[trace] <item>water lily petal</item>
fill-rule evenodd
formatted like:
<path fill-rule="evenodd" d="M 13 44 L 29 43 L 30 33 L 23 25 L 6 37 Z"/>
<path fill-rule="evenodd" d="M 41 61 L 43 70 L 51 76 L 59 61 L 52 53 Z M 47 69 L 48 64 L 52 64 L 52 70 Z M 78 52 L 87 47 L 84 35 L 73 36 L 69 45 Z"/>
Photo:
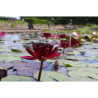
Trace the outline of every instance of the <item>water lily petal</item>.
<path fill-rule="evenodd" d="M 47 59 L 51 59 L 60 55 L 60 53 L 54 53 L 56 54 L 49 55 L 47 58 Z"/>
<path fill-rule="evenodd" d="M 23 56 L 19 57 L 22 58 L 30 60 L 35 60 L 37 58 L 30 56 Z"/>
<path fill-rule="evenodd" d="M 29 54 L 33 56 L 32 51 L 33 50 L 28 49 L 27 47 L 26 50 Z"/>
<path fill-rule="evenodd" d="M 58 47 L 55 47 L 51 52 L 50 54 L 53 54 L 57 52 L 58 51 Z"/>
<path fill-rule="evenodd" d="M 42 56 L 36 52 L 32 52 L 34 57 L 36 58 L 40 58 Z"/>

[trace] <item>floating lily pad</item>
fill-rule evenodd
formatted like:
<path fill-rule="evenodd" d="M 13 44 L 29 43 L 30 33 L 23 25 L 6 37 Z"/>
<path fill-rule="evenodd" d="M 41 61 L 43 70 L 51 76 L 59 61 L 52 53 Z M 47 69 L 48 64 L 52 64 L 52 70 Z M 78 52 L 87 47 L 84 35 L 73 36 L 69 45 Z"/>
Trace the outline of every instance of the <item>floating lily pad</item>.
<path fill-rule="evenodd" d="M 65 52 L 68 54 L 82 54 L 76 50 L 72 51 L 74 52 Z"/>
<path fill-rule="evenodd" d="M 88 63 L 80 62 L 73 61 L 67 60 L 65 60 L 61 59 L 63 60 L 58 60 L 60 66 L 66 66 L 63 64 L 69 64 L 73 67 L 84 67 L 88 66 Z"/>
<path fill-rule="evenodd" d="M 85 71 L 75 70 L 76 71 L 71 71 L 67 74 L 73 77 L 78 77 L 76 76 L 80 77 L 82 76 L 85 77 L 90 77 L 94 79 L 98 79 L 98 75 L 94 73 Z"/>
<path fill-rule="evenodd" d="M 60 67 L 57 71 L 57 72 L 67 75 L 68 72 L 66 68 L 64 67 Z"/>
<path fill-rule="evenodd" d="M 38 62 L 31 62 L 33 63 L 28 63 L 27 62 L 26 67 L 35 68 L 40 68 L 40 64 L 42 63 Z M 43 68 L 45 68 L 49 66 L 45 64 L 44 65 L 43 63 Z"/>
<path fill-rule="evenodd" d="M 97 67 L 98 69 L 98 63 L 93 63 L 88 65 L 91 67 Z"/>
<path fill-rule="evenodd" d="M 17 69 L 25 67 L 27 63 L 25 62 L 19 61 L 15 61 L 17 62 L 12 62 L 13 66 L 13 68 L 17 70 Z"/>
<path fill-rule="evenodd" d="M 6 62 L 10 62 L 16 60 L 21 60 L 20 57 L 15 55 L 16 56 L 13 56 L 9 54 L 4 54 L 6 55 L 0 55 L 0 60 Z"/>
<path fill-rule="evenodd" d="M 68 77 L 63 81 L 97 81 L 88 77 Z"/>
<path fill-rule="evenodd" d="M 38 71 L 40 70 L 38 69 L 26 67 L 22 68 L 21 68 L 17 70 L 17 74 L 19 75 L 28 76 L 34 76 L 32 75 Z"/>
<path fill-rule="evenodd" d="M 69 70 L 69 71 L 74 71 L 75 70 L 81 69 L 77 67 L 67 67 L 67 70 Z M 82 68 L 82 67 L 81 67 Z M 85 67 L 84 67 L 85 68 Z"/>
<path fill-rule="evenodd" d="M 7 76 L 13 75 L 17 75 L 16 71 L 12 70 L 14 69 L 11 69 L 7 70 Z"/>
<path fill-rule="evenodd" d="M 3 63 L 5 64 L 0 64 L 0 67 L 4 68 L 9 69 L 13 67 L 13 64 L 11 63 Z"/>
<path fill-rule="evenodd" d="M 24 81 L 34 81 L 34 79 L 30 77 L 24 76 L 18 76 L 14 75 L 12 76 L 8 76 L 1 79 L 1 81 L 7 81 L 5 82 L 10 81 L 19 81 L 17 82 L 21 81 L 23 82 Z"/>
<path fill-rule="evenodd" d="M 69 76 L 56 72 L 50 71 L 42 71 L 41 80 L 42 81 L 62 81 Z M 36 80 L 38 78 L 38 72 L 34 74 L 33 76 Z"/>
<path fill-rule="evenodd" d="M 49 63 L 53 63 L 57 60 L 53 60 L 49 59 L 45 61 Z"/>
<path fill-rule="evenodd" d="M 35 69 L 39 69 L 40 67 L 40 62 L 36 62 L 34 61 L 30 62 L 20 61 L 14 61 L 13 63 L 12 61 L 13 67 L 13 68 L 17 70 L 21 68 L 27 67 Z M 45 68 L 49 66 L 45 64 L 44 65 L 43 63 L 43 68 Z"/>
<path fill-rule="evenodd" d="M 90 72 L 97 74 L 98 74 L 98 68 L 89 67 L 86 67 L 82 68 L 77 68 L 77 70 Z"/>
<path fill-rule="evenodd" d="M 91 42 L 86 42 L 83 44 L 87 45 L 91 45 L 93 43 Z"/>
<path fill-rule="evenodd" d="M 74 56 L 66 56 L 65 58 L 68 60 L 85 60 L 86 58 L 82 56 L 76 56 L 78 57 Z"/>

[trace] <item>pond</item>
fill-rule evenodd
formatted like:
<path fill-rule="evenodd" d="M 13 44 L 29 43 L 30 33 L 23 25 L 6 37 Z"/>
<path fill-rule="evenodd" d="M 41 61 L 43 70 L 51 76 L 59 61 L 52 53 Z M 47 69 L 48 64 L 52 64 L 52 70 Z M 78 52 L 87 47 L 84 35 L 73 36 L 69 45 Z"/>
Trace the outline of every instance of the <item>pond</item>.
<path fill-rule="evenodd" d="M 56 60 L 48 60 L 44 62 L 43 71 L 41 79 L 41 81 L 97 81 L 98 79 L 98 45 L 97 43 L 89 42 L 84 42 L 82 46 L 81 47 L 73 48 L 74 51 L 65 53 L 65 55 L 62 55 L 57 59 L 59 63 L 59 68 L 56 72 L 53 67 Z M 7 73 L 8 79 L 2 79 L 2 81 L 36 81 L 38 74 L 38 73 L 40 66 L 40 62 L 37 60 L 32 61 L 32 60 L 21 59 L 20 56 L 29 56 L 24 47 L 26 44 L 30 47 L 32 42 L 38 42 L 38 39 L 40 39 L 40 41 L 45 41 L 45 39 L 41 39 L 41 34 L 39 38 L 35 38 L 33 33 L 31 34 L 19 34 L 15 33 L 17 34 L 5 34 L 5 36 L 1 38 L 0 43 L 0 67 L 7 68 Z M 69 68 L 67 65 L 68 63 L 70 66 Z M 51 42 L 51 40 L 47 40 L 50 42 Z M 61 52 L 60 50 L 59 52 Z"/>

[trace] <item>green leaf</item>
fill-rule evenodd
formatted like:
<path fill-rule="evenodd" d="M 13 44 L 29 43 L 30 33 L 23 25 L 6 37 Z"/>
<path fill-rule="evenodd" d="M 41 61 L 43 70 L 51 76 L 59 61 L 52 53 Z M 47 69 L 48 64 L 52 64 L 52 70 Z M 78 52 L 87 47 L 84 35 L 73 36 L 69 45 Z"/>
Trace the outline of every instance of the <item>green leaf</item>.
<path fill-rule="evenodd" d="M 73 61 L 60 59 L 61 60 L 58 60 L 60 66 L 65 66 L 63 65 L 68 64 L 72 66 L 73 67 L 84 67 L 88 66 L 88 63 L 80 62 Z"/>
<path fill-rule="evenodd" d="M 68 54 L 82 54 L 76 50 L 72 51 L 74 52 L 65 52 Z"/>
<path fill-rule="evenodd" d="M 85 71 L 75 70 L 76 71 L 71 71 L 67 74 L 73 77 L 90 77 L 94 79 L 98 79 L 98 75 L 94 73 Z"/>
<path fill-rule="evenodd" d="M 68 77 L 63 81 L 97 81 L 88 77 Z"/>
<path fill-rule="evenodd" d="M 18 76 L 14 75 L 12 76 L 8 76 L 1 79 L 1 81 L 34 81 L 34 79 L 30 77 L 22 76 Z"/>
<path fill-rule="evenodd" d="M 54 81 L 54 80 L 58 81 L 62 81 L 69 76 L 62 74 L 58 72 L 48 71 L 42 71 L 41 80 L 42 81 Z M 38 72 L 34 74 L 33 76 L 36 80 L 38 78 Z"/>

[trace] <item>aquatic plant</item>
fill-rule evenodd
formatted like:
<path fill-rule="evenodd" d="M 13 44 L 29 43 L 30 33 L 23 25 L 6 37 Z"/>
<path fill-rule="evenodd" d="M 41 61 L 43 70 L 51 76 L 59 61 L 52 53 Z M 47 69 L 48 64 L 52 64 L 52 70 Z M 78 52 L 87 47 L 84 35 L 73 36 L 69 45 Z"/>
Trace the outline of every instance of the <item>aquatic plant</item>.
<path fill-rule="evenodd" d="M 31 50 L 28 48 L 26 48 L 26 51 L 32 56 L 23 56 L 19 58 L 29 59 L 27 60 L 33 60 L 37 59 L 42 62 L 41 63 L 39 74 L 38 77 L 38 81 L 40 81 L 42 69 L 43 67 L 43 62 L 48 59 L 54 59 L 54 58 L 59 56 L 60 54 L 61 53 L 57 53 L 58 49 L 58 47 L 53 48 L 53 45 L 49 44 L 41 43 L 33 43 L 32 47 L 33 45 L 33 50 Z"/>
<path fill-rule="evenodd" d="M 66 41 L 61 41 L 59 47 L 63 47 L 63 55 L 64 53 L 65 48 L 67 48 L 71 45 L 68 44 L 70 43 Z"/>

